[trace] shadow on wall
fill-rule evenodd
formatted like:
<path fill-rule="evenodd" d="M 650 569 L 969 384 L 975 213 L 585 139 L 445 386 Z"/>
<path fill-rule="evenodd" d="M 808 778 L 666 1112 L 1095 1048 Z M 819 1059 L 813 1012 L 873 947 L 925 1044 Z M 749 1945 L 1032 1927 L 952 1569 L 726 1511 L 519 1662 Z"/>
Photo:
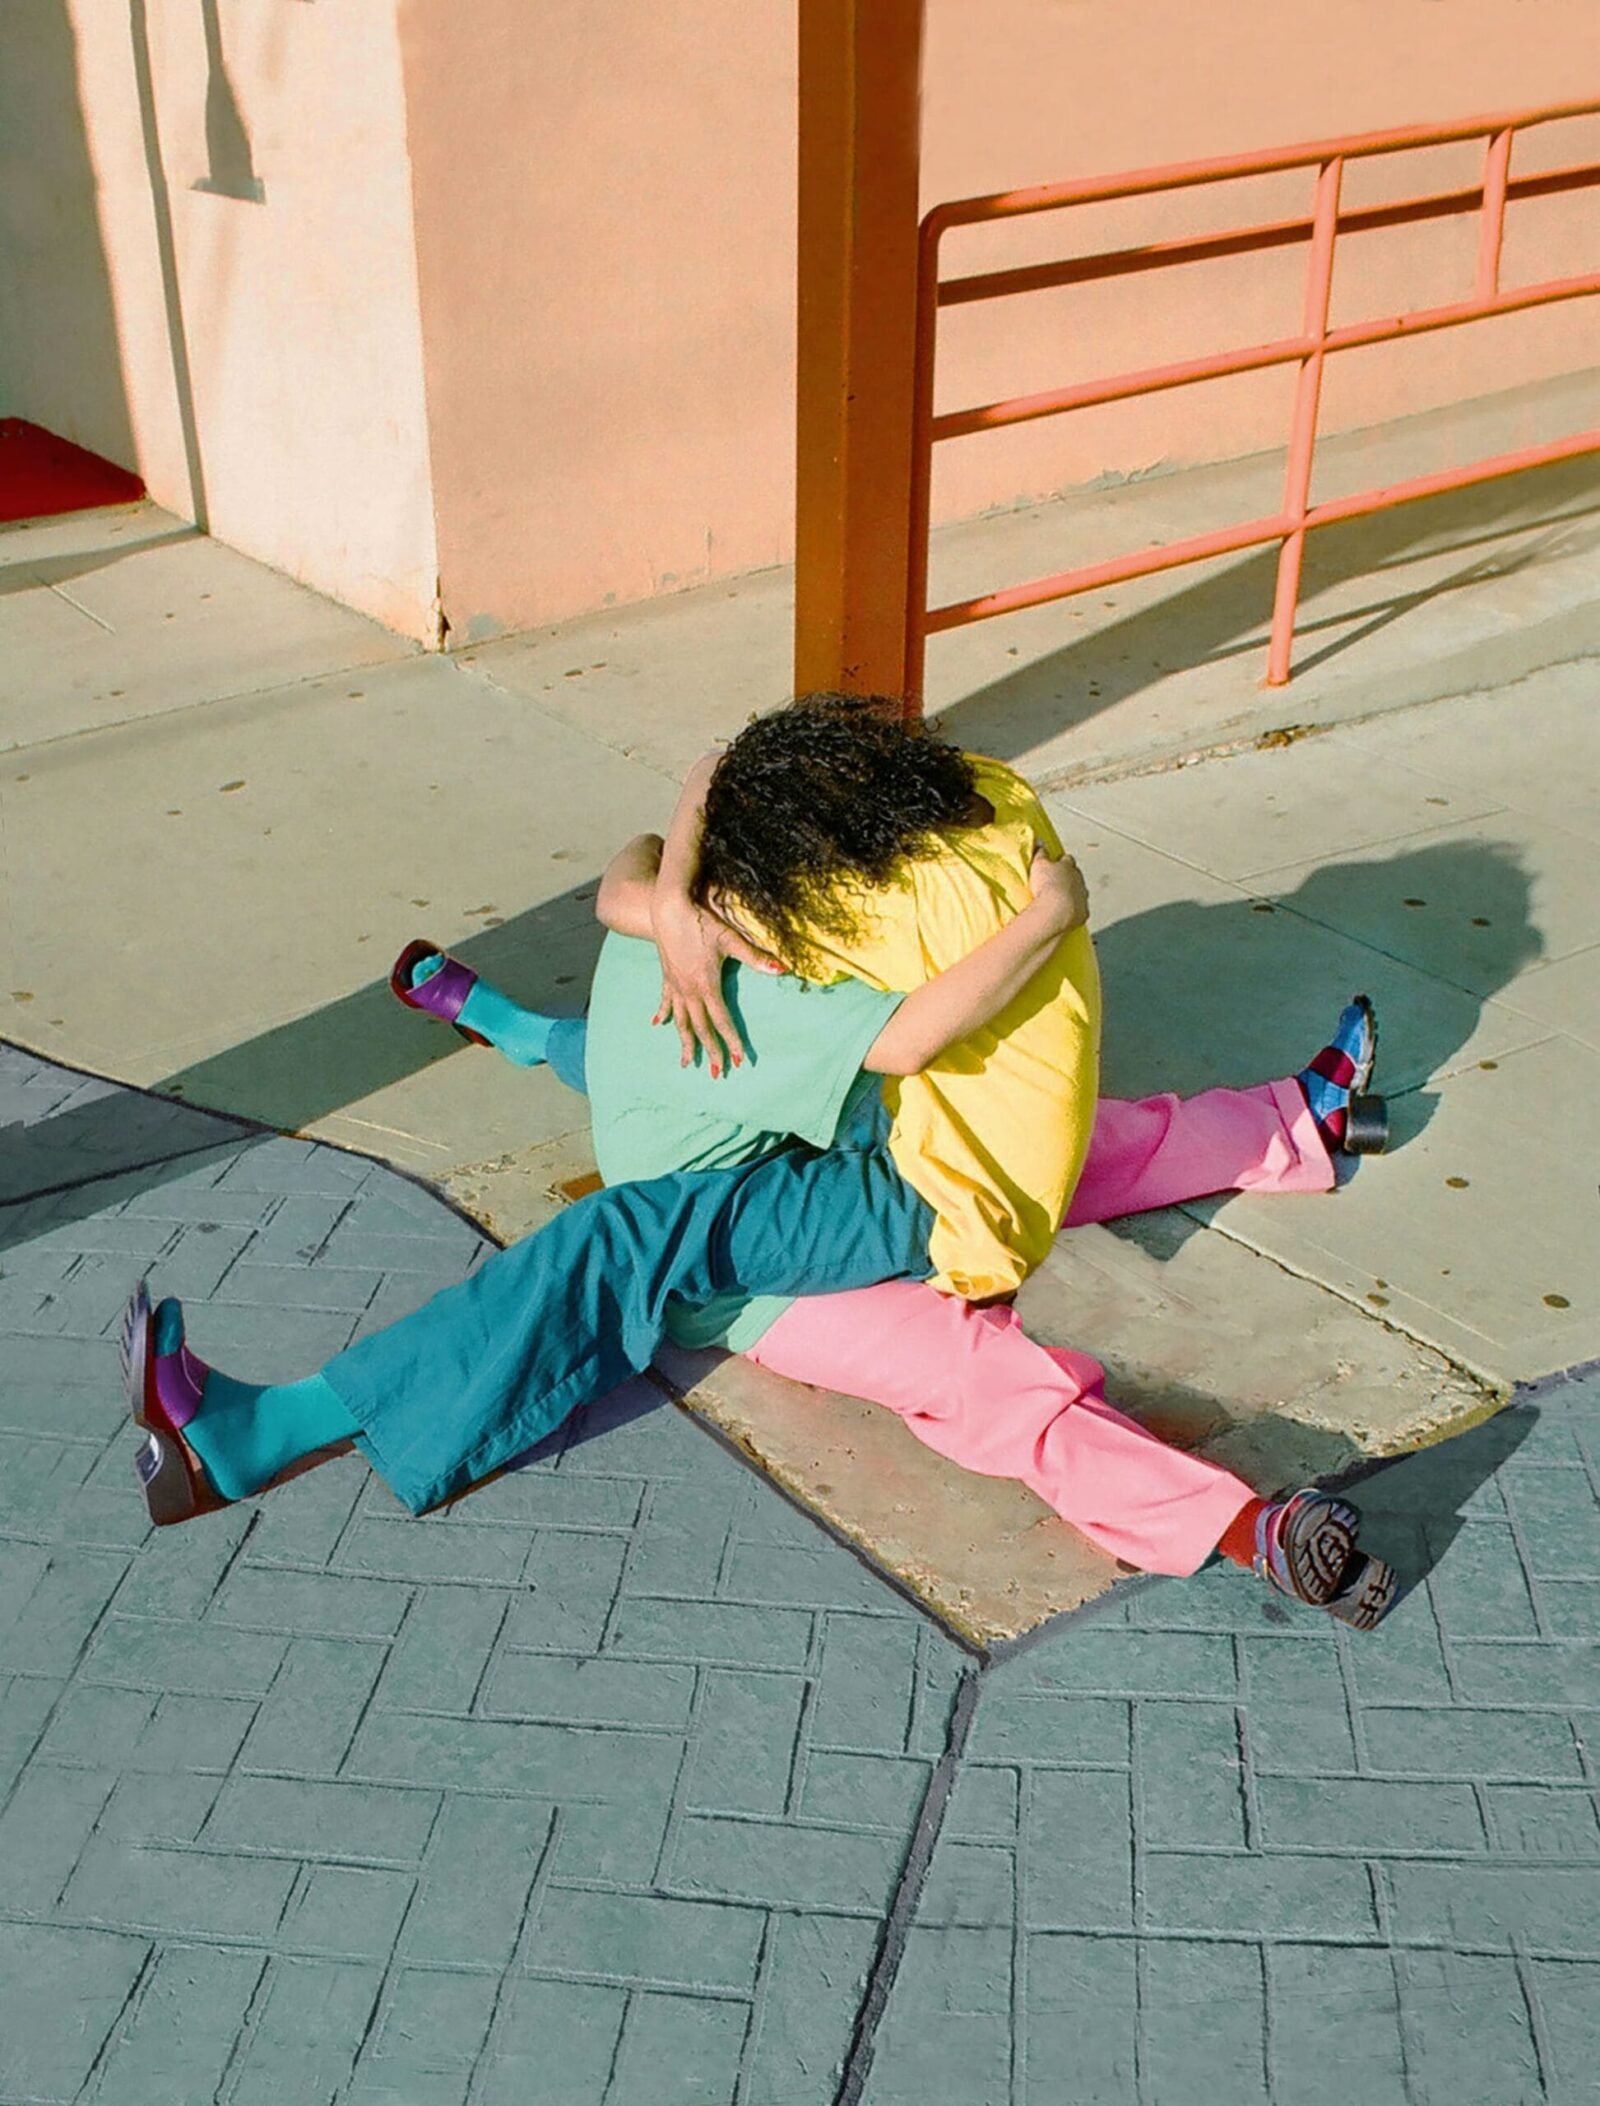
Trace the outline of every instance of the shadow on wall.
<path fill-rule="evenodd" d="M 208 71 L 205 116 L 208 174 L 193 185 L 196 190 L 247 202 L 265 202 L 265 188 L 254 168 L 251 146 L 224 58 L 217 0 L 201 0 Z"/>
<path fill-rule="evenodd" d="M 170 197 L 162 153 L 154 87 L 147 0 L 130 0 L 129 16 L 132 59 L 162 293 L 175 400 L 181 430 L 189 492 L 189 515 L 201 532 L 209 531 L 209 508 L 195 403 L 188 337 L 185 324 Z M 208 93 L 208 136 L 211 97 Z"/>
<path fill-rule="evenodd" d="M 1552 559 L 1596 548 L 1600 538 L 1600 460 L 1589 458 L 1563 463 L 1312 533 L 1307 540 L 1301 607 L 1309 609 L 1317 594 L 1355 578 L 1372 576 L 1378 589 L 1359 607 L 1323 617 L 1309 612 L 1297 627 L 1296 674 L 1302 675 L 1438 598 Z M 1061 732 L 1092 721 L 1161 678 L 1193 667 L 1243 657 L 1242 676 L 1252 689 L 1262 675 L 1277 563 L 1276 546 L 1234 562 L 940 710 L 936 722 L 941 733 L 977 751 L 1015 760 Z M 1460 569 L 1434 583 L 1384 595 L 1382 576 L 1427 554 L 1469 555 Z M 1536 539 L 1508 551 L 1505 537 L 1542 528 Z M 1293 684 L 1284 692 L 1286 716 L 1293 716 Z M 1318 646 L 1325 631 L 1340 632 Z"/>
<path fill-rule="evenodd" d="M 138 466 L 108 270 L 100 229 L 96 180 L 80 101 L 76 39 L 62 0 L 9 0 L 0 18 L 0 297 L 0 414 L 23 416 L 129 469 Z"/>

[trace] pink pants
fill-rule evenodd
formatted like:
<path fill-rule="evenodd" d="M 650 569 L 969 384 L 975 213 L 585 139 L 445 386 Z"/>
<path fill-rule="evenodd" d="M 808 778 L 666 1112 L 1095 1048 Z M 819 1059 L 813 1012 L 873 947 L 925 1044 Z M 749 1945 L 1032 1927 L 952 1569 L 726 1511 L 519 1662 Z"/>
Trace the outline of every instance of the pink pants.
<path fill-rule="evenodd" d="M 1152 1435 L 1105 1402 L 1103 1367 L 1085 1353 L 1035 1344 L 1010 1307 L 979 1308 L 920 1283 L 896 1281 L 861 1290 L 798 1300 L 747 1355 L 780 1375 L 884 1404 L 933 1450 L 978 1473 L 1019 1478 L 1099 1548 L 1143 1570 L 1187 1576 L 1201 1565 L 1252 1492 L 1239 1478 Z M 1187 1100 L 1168 1095 L 1136 1101 L 1102 1100 L 1066 1227 L 1104 1220 L 1228 1190 L 1316 1193 L 1334 1185 L 1333 1166 L 1296 1082 L 1284 1079 L 1245 1090 L 1214 1090 Z"/>

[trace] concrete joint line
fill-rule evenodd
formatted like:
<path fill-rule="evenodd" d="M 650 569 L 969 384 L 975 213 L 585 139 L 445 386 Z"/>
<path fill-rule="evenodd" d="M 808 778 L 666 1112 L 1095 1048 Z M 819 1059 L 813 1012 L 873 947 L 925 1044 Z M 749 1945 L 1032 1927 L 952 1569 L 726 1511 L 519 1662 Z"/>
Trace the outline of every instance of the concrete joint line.
<path fill-rule="evenodd" d="M 410 664 L 413 658 L 409 656 L 375 663 L 367 660 L 332 667 L 261 687 L 208 696 L 163 709 L 117 718 L 77 729 L 0 748 L 9 757 L 63 744 L 91 739 L 112 732 L 159 723 L 215 707 L 251 701 L 265 695 L 283 694 L 322 682 L 337 681 L 360 674 L 373 674 L 390 664 Z M 418 658 L 432 655 L 419 649 L 412 655 Z"/>
<path fill-rule="evenodd" d="M 1287 1275 L 1317 1287 L 1376 1324 L 1437 1357 L 1445 1366 L 1489 1397 L 1505 1401 L 1512 1393 L 1513 1384 L 1459 1358 L 1456 1353 L 1383 1311 L 1376 1310 L 1348 1290 L 1264 1247 L 1215 1219 L 1207 1220 L 1193 1213 L 1187 1205 L 1178 1209 L 1204 1230 L 1218 1234 Z"/>
<path fill-rule="evenodd" d="M 872 1965 L 834 2106 L 859 2106 L 874 2055 L 876 2035 L 895 1984 L 921 1894 L 941 1832 L 978 1703 L 983 1667 L 965 1670 L 953 1705 L 946 1747 L 930 1777 Z"/>
<path fill-rule="evenodd" d="M 576 725 L 535 698 L 523 695 L 497 678 L 492 668 L 479 665 L 476 661 L 461 659 L 447 652 L 445 658 L 464 678 L 471 677 L 494 691 L 497 696 L 513 701 L 523 710 L 534 710 L 548 723 L 563 735 L 575 732 L 595 749 L 644 768 L 676 789 L 681 787 L 681 778 L 635 749 L 598 734 L 587 727 Z"/>

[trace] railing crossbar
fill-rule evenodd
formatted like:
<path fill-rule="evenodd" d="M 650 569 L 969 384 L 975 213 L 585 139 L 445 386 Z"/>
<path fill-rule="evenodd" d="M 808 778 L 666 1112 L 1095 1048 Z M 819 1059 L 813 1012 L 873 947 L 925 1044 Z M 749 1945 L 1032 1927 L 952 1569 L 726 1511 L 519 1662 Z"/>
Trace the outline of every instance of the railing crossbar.
<path fill-rule="evenodd" d="M 1509 169 L 1517 135 L 1531 126 L 1600 114 L 1600 102 L 1588 101 L 1192 163 L 961 200 L 935 207 L 923 220 L 919 269 L 906 692 L 920 706 L 924 647 L 931 634 L 1276 541 L 1281 544 L 1266 678 L 1275 686 L 1288 678 L 1305 535 L 1320 527 L 1600 450 L 1600 429 L 1321 503 L 1309 501 L 1322 378 L 1329 354 L 1388 343 L 1600 293 L 1600 271 L 1500 289 L 1501 252 L 1508 204 L 1600 187 L 1600 162 L 1569 165 L 1514 178 Z M 1209 381 L 1291 365 L 1298 367 L 1283 500 L 1278 513 L 941 606 L 926 606 L 933 447 L 936 443 Z M 933 393 L 938 312 L 943 308 L 1293 245 L 1307 246 L 1304 317 L 1294 336 L 935 415 Z M 1047 263 L 939 279 L 939 243 L 952 228 L 1305 168 L 1317 171 L 1313 214 Z M 1330 327 L 1328 306 L 1338 237 L 1469 213 L 1479 218 L 1472 296 L 1423 309 Z M 1485 146 L 1481 179 L 1473 185 L 1352 209 L 1341 208 L 1340 187 L 1348 161 L 1473 141 Z"/>

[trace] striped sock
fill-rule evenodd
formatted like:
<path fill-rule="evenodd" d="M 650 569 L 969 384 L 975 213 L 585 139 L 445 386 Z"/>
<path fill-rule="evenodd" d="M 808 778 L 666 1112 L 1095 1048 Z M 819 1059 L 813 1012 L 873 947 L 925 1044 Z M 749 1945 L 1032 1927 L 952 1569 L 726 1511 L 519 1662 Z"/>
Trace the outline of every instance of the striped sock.
<path fill-rule="evenodd" d="M 1356 995 L 1342 1012 L 1332 1038 L 1296 1076 L 1325 1145 L 1332 1151 L 1340 1149 L 1344 1142 L 1350 1098 L 1365 1092 L 1370 1082 L 1376 1049 L 1377 1027 L 1372 1005 L 1366 995 Z"/>

